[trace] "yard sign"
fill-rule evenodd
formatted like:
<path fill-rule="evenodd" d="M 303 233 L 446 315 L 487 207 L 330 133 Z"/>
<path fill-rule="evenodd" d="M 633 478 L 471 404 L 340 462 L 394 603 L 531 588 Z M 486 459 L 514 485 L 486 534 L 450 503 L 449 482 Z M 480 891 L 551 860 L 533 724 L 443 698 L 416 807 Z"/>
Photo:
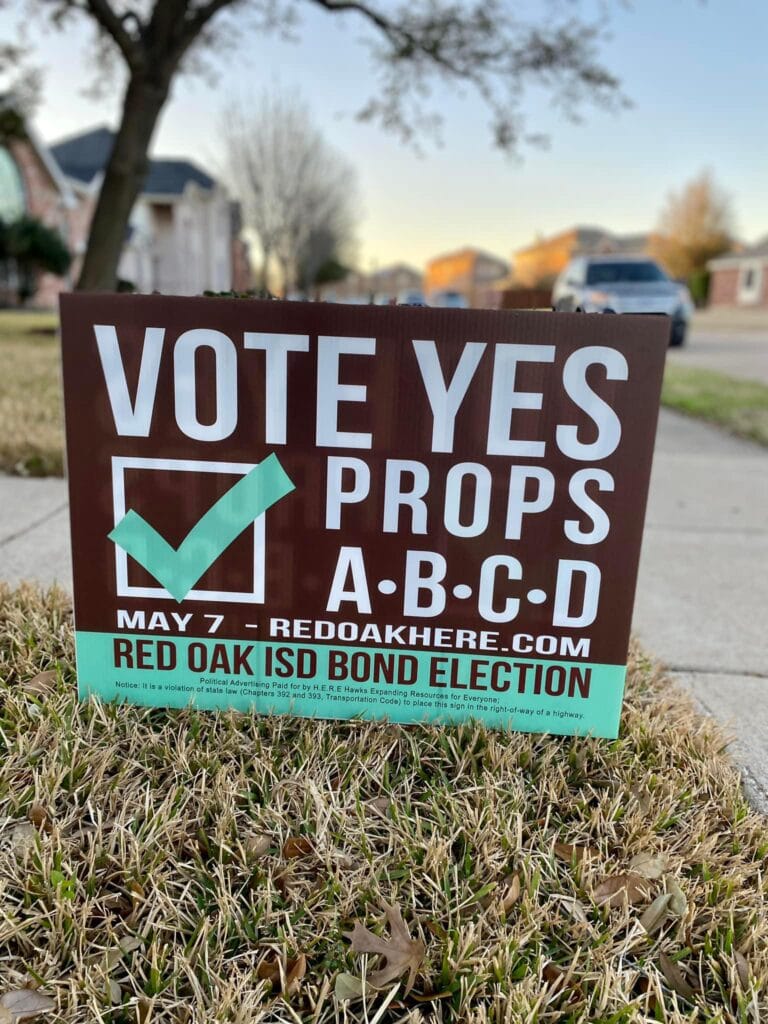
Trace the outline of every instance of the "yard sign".
<path fill-rule="evenodd" d="M 396 722 L 477 720 L 514 730 L 615 736 L 618 730 L 632 608 L 668 329 L 666 318 L 447 310 L 192 298 L 66 295 L 61 304 L 79 694 L 154 706 L 225 708 L 332 718 L 385 717 Z"/>

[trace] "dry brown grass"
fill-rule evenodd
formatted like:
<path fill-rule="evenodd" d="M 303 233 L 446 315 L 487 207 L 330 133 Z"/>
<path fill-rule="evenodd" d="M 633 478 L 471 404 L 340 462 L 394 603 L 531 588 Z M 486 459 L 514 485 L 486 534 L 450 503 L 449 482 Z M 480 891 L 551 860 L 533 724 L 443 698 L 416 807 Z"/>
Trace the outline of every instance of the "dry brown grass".
<path fill-rule="evenodd" d="M 719 734 L 635 652 L 620 740 L 614 742 L 504 734 L 477 727 L 429 728 L 158 711 L 75 701 L 70 611 L 62 594 L 0 588 L 0 991 L 29 985 L 53 996 L 59 1008 L 50 1019 L 71 1022 L 320 1022 L 333 1021 L 581 1022 L 688 1021 L 756 1022 L 768 1009 L 762 989 L 768 975 L 765 861 L 768 843 L 766 822 L 749 811 Z M 427 946 L 414 990 L 368 991 L 368 1001 L 337 1004 L 333 991 L 339 973 L 372 972 L 343 936 L 357 920 L 379 932 L 387 903 L 400 905 L 413 937 Z M 667 855 L 665 876 L 647 883 L 635 906 L 596 904 L 597 887 L 643 853 Z M 638 921 L 649 904 L 666 889 L 677 909 L 651 937 Z M 32 676 L 54 667 L 50 693 L 27 693 Z M 276 956 L 292 975 L 291 995 L 282 998 Z M 295 967 L 306 956 L 306 975 Z"/>
<path fill-rule="evenodd" d="M 55 333 L 57 318 L 53 314 L 1 311 L 0 319 L 0 470 L 16 474 L 37 476 L 62 475 L 64 439 L 59 344 Z"/>

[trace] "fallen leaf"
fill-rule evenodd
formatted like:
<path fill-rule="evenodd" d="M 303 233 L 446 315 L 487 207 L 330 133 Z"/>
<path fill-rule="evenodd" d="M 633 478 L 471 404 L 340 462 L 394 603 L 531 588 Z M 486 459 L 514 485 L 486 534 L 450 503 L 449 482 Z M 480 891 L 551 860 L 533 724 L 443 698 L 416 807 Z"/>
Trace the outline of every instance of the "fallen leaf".
<path fill-rule="evenodd" d="M 553 963 L 549 962 L 544 967 L 542 973 L 544 980 L 549 984 L 553 985 L 561 982 L 566 972 Z"/>
<path fill-rule="evenodd" d="M 108 979 L 107 984 L 107 994 L 112 1005 L 120 1005 L 122 1002 L 122 990 L 119 984 L 113 979 Z"/>
<path fill-rule="evenodd" d="M 687 900 L 685 895 L 674 879 L 667 878 L 667 891 L 670 897 L 669 904 L 669 910 L 672 915 L 678 917 L 683 917 L 687 910 Z"/>
<path fill-rule="evenodd" d="M 118 945 L 123 953 L 128 953 L 140 948 L 143 944 L 139 938 L 135 936 L 124 936 L 119 941 Z"/>
<path fill-rule="evenodd" d="M 504 883 L 508 883 L 499 902 L 499 908 L 505 915 L 516 904 L 520 897 L 521 889 L 520 879 L 518 873 L 505 878 Z"/>
<path fill-rule="evenodd" d="M 17 855 L 22 856 L 35 847 L 37 830 L 32 823 L 27 822 L 23 822 L 15 825 L 10 834 L 10 846 L 12 851 Z"/>
<path fill-rule="evenodd" d="M 659 958 L 660 967 L 663 975 L 671 989 L 688 1001 L 693 1002 L 696 995 L 696 991 L 688 982 L 677 964 L 665 953 L 661 952 Z"/>
<path fill-rule="evenodd" d="M 669 855 L 663 854 L 654 854 L 647 852 L 636 855 L 630 863 L 630 869 L 639 874 L 645 878 L 654 880 L 661 878 L 664 873 L 668 870 L 670 861 Z"/>
<path fill-rule="evenodd" d="M 662 893 L 653 901 L 640 918 L 640 923 L 649 935 L 652 935 L 661 928 L 670 915 L 669 905 L 670 897 L 670 893 Z"/>
<path fill-rule="evenodd" d="M 245 850 L 247 855 L 251 857 L 260 857 L 266 855 L 270 850 L 272 843 L 271 837 L 265 834 L 260 835 L 250 836 L 245 843 Z"/>
<path fill-rule="evenodd" d="M 57 672 L 53 669 L 36 674 L 32 679 L 26 681 L 21 684 L 21 689 L 26 693 L 33 696 L 43 696 L 50 692 L 57 682 Z"/>
<path fill-rule="evenodd" d="M 346 972 L 342 972 L 336 976 L 334 991 L 335 997 L 338 1002 L 347 1002 L 359 1000 L 363 998 L 363 985 L 361 980 L 351 974 Z"/>
<path fill-rule="evenodd" d="M 613 876 L 607 877 L 596 886 L 593 894 L 597 903 L 614 908 L 623 905 L 625 901 L 633 905 L 648 896 L 648 881 L 637 873 L 623 873 Z"/>
<path fill-rule="evenodd" d="M 583 861 L 587 857 L 594 859 L 599 856 L 599 851 L 592 847 L 575 845 L 562 843 L 555 843 L 554 848 L 554 852 L 557 857 L 562 860 L 569 863 L 574 861 L 579 862 Z"/>
<path fill-rule="evenodd" d="M 368 980 L 373 987 L 380 988 L 397 979 L 407 970 L 409 974 L 404 996 L 412 989 L 416 974 L 424 959 L 426 950 L 422 941 L 411 937 L 400 910 L 396 905 L 385 905 L 384 909 L 390 930 L 390 937 L 386 939 L 377 936 L 360 923 L 356 923 L 352 932 L 345 935 L 351 940 L 351 947 L 354 952 L 378 954 L 387 962 L 385 966 L 371 973 Z"/>
<path fill-rule="evenodd" d="M 30 808 L 28 815 L 30 822 L 39 830 L 50 832 L 51 826 L 48 813 L 42 804 L 35 802 Z"/>
<path fill-rule="evenodd" d="M 311 841 L 305 836 L 294 836 L 287 839 L 284 844 L 282 850 L 283 857 L 286 859 L 292 859 L 305 858 L 314 854 L 314 847 Z"/>
<path fill-rule="evenodd" d="M 367 801 L 367 806 L 372 810 L 381 814 L 386 814 L 390 805 L 390 798 L 383 796 Z"/>
<path fill-rule="evenodd" d="M 284 961 L 276 954 L 262 962 L 257 969 L 256 973 L 259 979 L 270 981 L 274 989 L 278 990 L 286 997 L 296 994 L 306 973 L 307 960 L 305 954 L 301 953 L 296 958 L 288 958 Z"/>
<path fill-rule="evenodd" d="M 5 1013 L 6 1020 L 14 1024 L 21 1021 L 30 1020 L 42 1014 L 48 1013 L 55 1009 L 55 1002 L 49 997 L 35 990 L 29 989 L 21 989 L 7 992 L 0 997 L 0 1007 Z"/>
<path fill-rule="evenodd" d="M 748 962 L 744 956 L 738 951 L 734 951 L 734 958 L 738 979 L 743 989 L 748 990 L 750 986 L 750 970 Z"/>
<path fill-rule="evenodd" d="M 589 924 L 589 917 L 583 905 L 576 899 L 572 897 L 562 896 L 555 898 L 563 905 L 574 920 L 581 924 L 585 925 Z"/>

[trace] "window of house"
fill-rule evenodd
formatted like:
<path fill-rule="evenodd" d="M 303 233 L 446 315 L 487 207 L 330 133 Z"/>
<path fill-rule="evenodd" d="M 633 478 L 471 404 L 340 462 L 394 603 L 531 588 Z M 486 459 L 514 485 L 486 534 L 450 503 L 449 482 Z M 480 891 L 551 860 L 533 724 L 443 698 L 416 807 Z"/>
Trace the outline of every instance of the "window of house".
<path fill-rule="evenodd" d="M 24 214 L 26 207 L 24 188 L 21 176 L 15 161 L 7 148 L 0 144 L 0 220 L 7 223 L 16 220 Z"/>

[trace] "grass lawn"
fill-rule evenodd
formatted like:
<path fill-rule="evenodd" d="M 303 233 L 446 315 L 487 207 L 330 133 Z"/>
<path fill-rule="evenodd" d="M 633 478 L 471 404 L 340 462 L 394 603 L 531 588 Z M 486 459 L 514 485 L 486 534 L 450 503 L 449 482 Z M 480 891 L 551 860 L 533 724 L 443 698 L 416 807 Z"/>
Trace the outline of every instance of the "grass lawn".
<path fill-rule="evenodd" d="M 712 1021 L 756 1024 L 768 1010 L 767 824 L 749 810 L 716 728 L 699 718 L 638 653 L 634 653 L 620 740 L 603 741 L 505 734 L 470 725 L 453 729 L 312 721 L 78 704 L 74 695 L 73 638 L 65 596 L 0 586 L 0 994 L 32 987 L 56 1004 L 50 1020 L 87 1024 L 255 1022 L 540 1022 Z M 372 941 L 354 924 L 367 926 L 389 943 L 383 909 L 399 906 L 411 937 L 399 932 L 387 964 L 401 980 L 372 988 L 382 958 L 355 952 Z M 406 992 L 407 967 L 415 969 L 415 987 Z"/>
<path fill-rule="evenodd" d="M 63 420 L 58 341 L 55 333 L 58 320 L 56 314 L 19 311 L 0 311 L 0 454 L 0 470 L 16 474 L 42 476 L 62 474 L 63 458 Z"/>
<path fill-rule="evenodd" d="M 683 412 L 712 422 L 724 427 L 734 434 L 768 445 L 768 386 L 760 382 L 733 378 L 715 371 L 672 364 L 668 362 L 665 371 L 662 398 L 662 404 Z"/>

